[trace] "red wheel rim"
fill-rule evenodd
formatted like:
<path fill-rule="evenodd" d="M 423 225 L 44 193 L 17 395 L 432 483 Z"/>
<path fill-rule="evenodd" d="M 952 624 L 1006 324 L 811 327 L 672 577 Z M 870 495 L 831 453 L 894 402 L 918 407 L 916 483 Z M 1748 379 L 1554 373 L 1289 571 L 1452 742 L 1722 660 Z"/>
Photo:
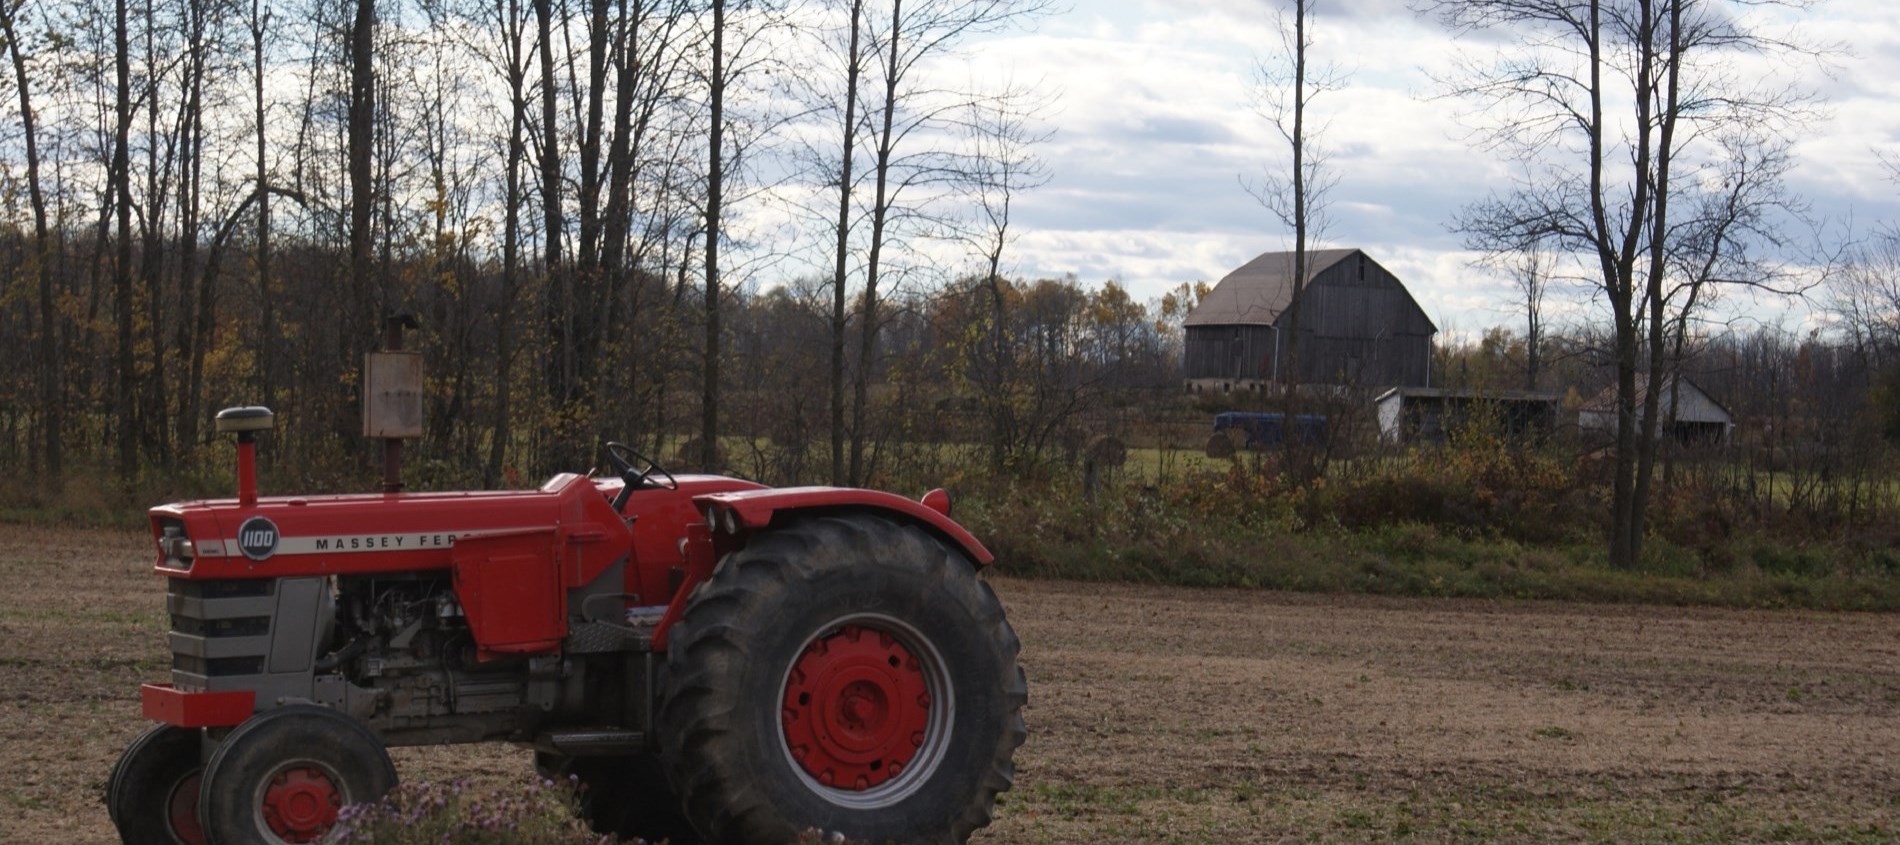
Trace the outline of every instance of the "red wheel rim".
<path fill-rule="evenodd" d="M 888 632 L 850 623 L 811 642 L 797 659 L 787 677 L 782 706 L 783 735 L 792 759 L 819 784 L 836 789 L 861 792 L 875 788 L 902 774 L 924 745 L 931 722 L 932 702 L 924 667 L 910 649 Z"/>
<path fill-rule="evenodd" d="M 314 842 L 333 825 L 343 804 L 343 795 L 326 771 L 314 765 L 294 765 L 280 769 L 272 776 L 263 793 L 260 812 L 267 827 L 285 842 L 298 843 Z"/>
<path fill-rule="evenodd" d="M 180 840 L 190 845 L 205 845 L 206 841 L 201 823 L 197 813 L 202 770 L 194 770 L 174 785 L 167 801 L 166 816 L 171 832 Z"/>

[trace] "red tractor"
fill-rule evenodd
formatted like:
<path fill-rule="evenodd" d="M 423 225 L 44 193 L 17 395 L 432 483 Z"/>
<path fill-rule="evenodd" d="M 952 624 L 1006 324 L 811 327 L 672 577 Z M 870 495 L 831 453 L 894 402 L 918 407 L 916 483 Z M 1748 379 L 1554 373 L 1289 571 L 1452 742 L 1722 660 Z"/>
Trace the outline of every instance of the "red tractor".
<path fill-rule="evenodd" d="M 809 828 L 875 843 L 958 843 L 989 822 L 996 794 L 1011 787 L 1027 692 L 1014 633 L 980 571 L 993 556 L 949 515 L 948 496 L 936 490 L 918 502 L 876 491 L 834 488 L 773 489 L 730 477 L 670 474 L 622 443 L 605 447 L 615 478 L 559 474 L 535 491 L 257 497 L 254 470 L 255 438 L 274 424 L 267 408 L 231 408 L 217 415 L 217 429 L 238 436 L 238 498 L 156 506 L 149 514 L 171 622 L 172 682 L 142 686 L 143 713 L 157 724 L 133 742 L 114 767 L 106 792 L 111 818 L 126 843 L 305 843 L 321 840 L 347 804 L 376 801 L 397 783 L 387 746 L 508 741 L 531 749 L 543 775 L 579 779 L 582 809 L 597 830 L 629 836 L 750 845 L 787 842 Z"/>

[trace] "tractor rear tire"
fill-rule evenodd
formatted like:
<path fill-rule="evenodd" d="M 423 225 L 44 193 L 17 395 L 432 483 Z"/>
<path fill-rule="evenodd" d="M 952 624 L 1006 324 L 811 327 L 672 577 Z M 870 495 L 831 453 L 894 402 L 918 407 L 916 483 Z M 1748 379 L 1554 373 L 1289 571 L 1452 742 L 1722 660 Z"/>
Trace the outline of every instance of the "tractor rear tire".
<path fill-rule="evenodd" d="M 760 533 L 721 562 L 709 580 L 698 586 L 669 638 L 666 686 L 656 724 L 663 757 L 693 825 L 714 845 L 780 845 L 811 829 L 873 843 L 958 845 L 990 821 L 995 797 L 1014 782 L 1013 753 L 1027 735 L 1021 716 L 1028 690 L 1017 660 L 1019 645 L 999 601 L 968 559 L 923 529 L 864 514 L 814 517 Z"/>
<path fill-rule="evenodd" d="M 161 724 L 150 728 L 131 743 L 115 765 L 109 778 L 106 799 L 109 817 L 126 845 L 204 845 L 206 839 L 197 811 L 202 767 L 200 753 L 200 731 Z"/>
<path fill-rule="evenodd" d="M 212 755 L 205 769 L 198 811 L 212 845 L 240 845 L 317 842 L 332 827 L 342 806 L 380 801 L 397 783 L 397 773 L 382 741 L 362 723 L 325 706 L 289 705 L 262 712 L 235 728 Z"/>
<path fill-rule="evenodd" d="M 677 793 L 672 789 L 658 755 L 650 752 L 621 755 L 576 757 L 538 752 L 535 756 L 535 768 L 541 776 L 561 784 L 572 780 L 580 790 L 576 803 L 579 813 L 596 833 L 612 835 L 620 839 L 635 839 L 679 845 L 693 845 L 698 838 L 681 808 Z"/>

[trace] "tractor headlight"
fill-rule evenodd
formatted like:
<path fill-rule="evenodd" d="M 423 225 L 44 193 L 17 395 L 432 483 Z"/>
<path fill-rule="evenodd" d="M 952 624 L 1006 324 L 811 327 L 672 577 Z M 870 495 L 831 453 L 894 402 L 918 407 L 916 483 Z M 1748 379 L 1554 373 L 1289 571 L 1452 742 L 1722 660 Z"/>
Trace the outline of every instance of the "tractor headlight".
<path fill-rule="evenodd" d="M 719 529 L 718 510 L 716 506 L 708 506 L 704 509 L 705 524 L 708 531 L 716 533 Z"/>
<path fill-rule="evenodd" d="M 729 508 L 722 511 L 722 524 L 725 531 L 729 534 L 737 534 L 739 527 L 735 511 Z"/>
<path fill-rule="evenodd" d="M 183 527 L 179 525 L 166 525 L 163 530 L 163 535 L 158 541 L 158 548 L 164 565 L 171 568 L 186 569 L 190 568 L 196 556 L 194 543 L 185 535 Z"/>

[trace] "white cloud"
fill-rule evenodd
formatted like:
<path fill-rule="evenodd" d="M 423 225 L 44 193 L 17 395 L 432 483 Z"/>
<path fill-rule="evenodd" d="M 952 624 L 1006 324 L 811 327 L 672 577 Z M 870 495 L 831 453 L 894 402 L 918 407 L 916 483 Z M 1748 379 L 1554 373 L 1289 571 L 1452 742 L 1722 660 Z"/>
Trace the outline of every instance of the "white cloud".
<path fill-rule="evenodd" d="M 1280 44 L 1270 0 L 1092 0 L 1030 35 L 996 39 L 974 53 L 979 72 L 1040 80 L 1058 96 L 1057 137 L 1041 151 L 1053 170 L 1050 183 L 1021 201 L 1014 258 L 1025 275 L 1075 273 L 1085 281 L 1117 278 L 1144 299 L 1183 281 L 1216 279 L 1261 251 L 1286 248 L 1291 237 L 1244 192 L 1240 181 L 1285 158 L 1284 143 L 1250 104 L 1254 63 Z M 1434 75 L 1449 71 L 1459 49 L 1484 53 L 1482 39 L 1458 40 L 1408 9 L 1404 0 L 1343 0 L 1321 3 L 1313 26 L 1319 53 L 1348 73 L 1348 84 L 1316 102 L 1338 185 L 1332 197 L 1330 243 L 1363 247 L 1407 282 L 1427 312 L 1467 328 L 1514 322 L 1509 284 L 1468 267 L 1471 259 L 1447 225 L 1460 206 L 1510 188 L 1513 169 L 1497 155 L 1475 149 L 1459 114 L 1466 104 L 1432 98 Z M 1832 79 L 1813 61 L 1745 64 L 1742 69 L 1836 97 L 1829 112 L 1798 141 L 1792 184 L 1824 216 L 1900 220 L 1900 194 L 1873 153 L 1877 148 L 1900 154 L 1900 5 L 1878 0 L 1839 0 L 1791 22 L 1811 44 L 1848 44 L 1853 52 L 1837 59 Z M 1748 306 L 1768 316 L 1788 306 L 1768 303 Z"/>

